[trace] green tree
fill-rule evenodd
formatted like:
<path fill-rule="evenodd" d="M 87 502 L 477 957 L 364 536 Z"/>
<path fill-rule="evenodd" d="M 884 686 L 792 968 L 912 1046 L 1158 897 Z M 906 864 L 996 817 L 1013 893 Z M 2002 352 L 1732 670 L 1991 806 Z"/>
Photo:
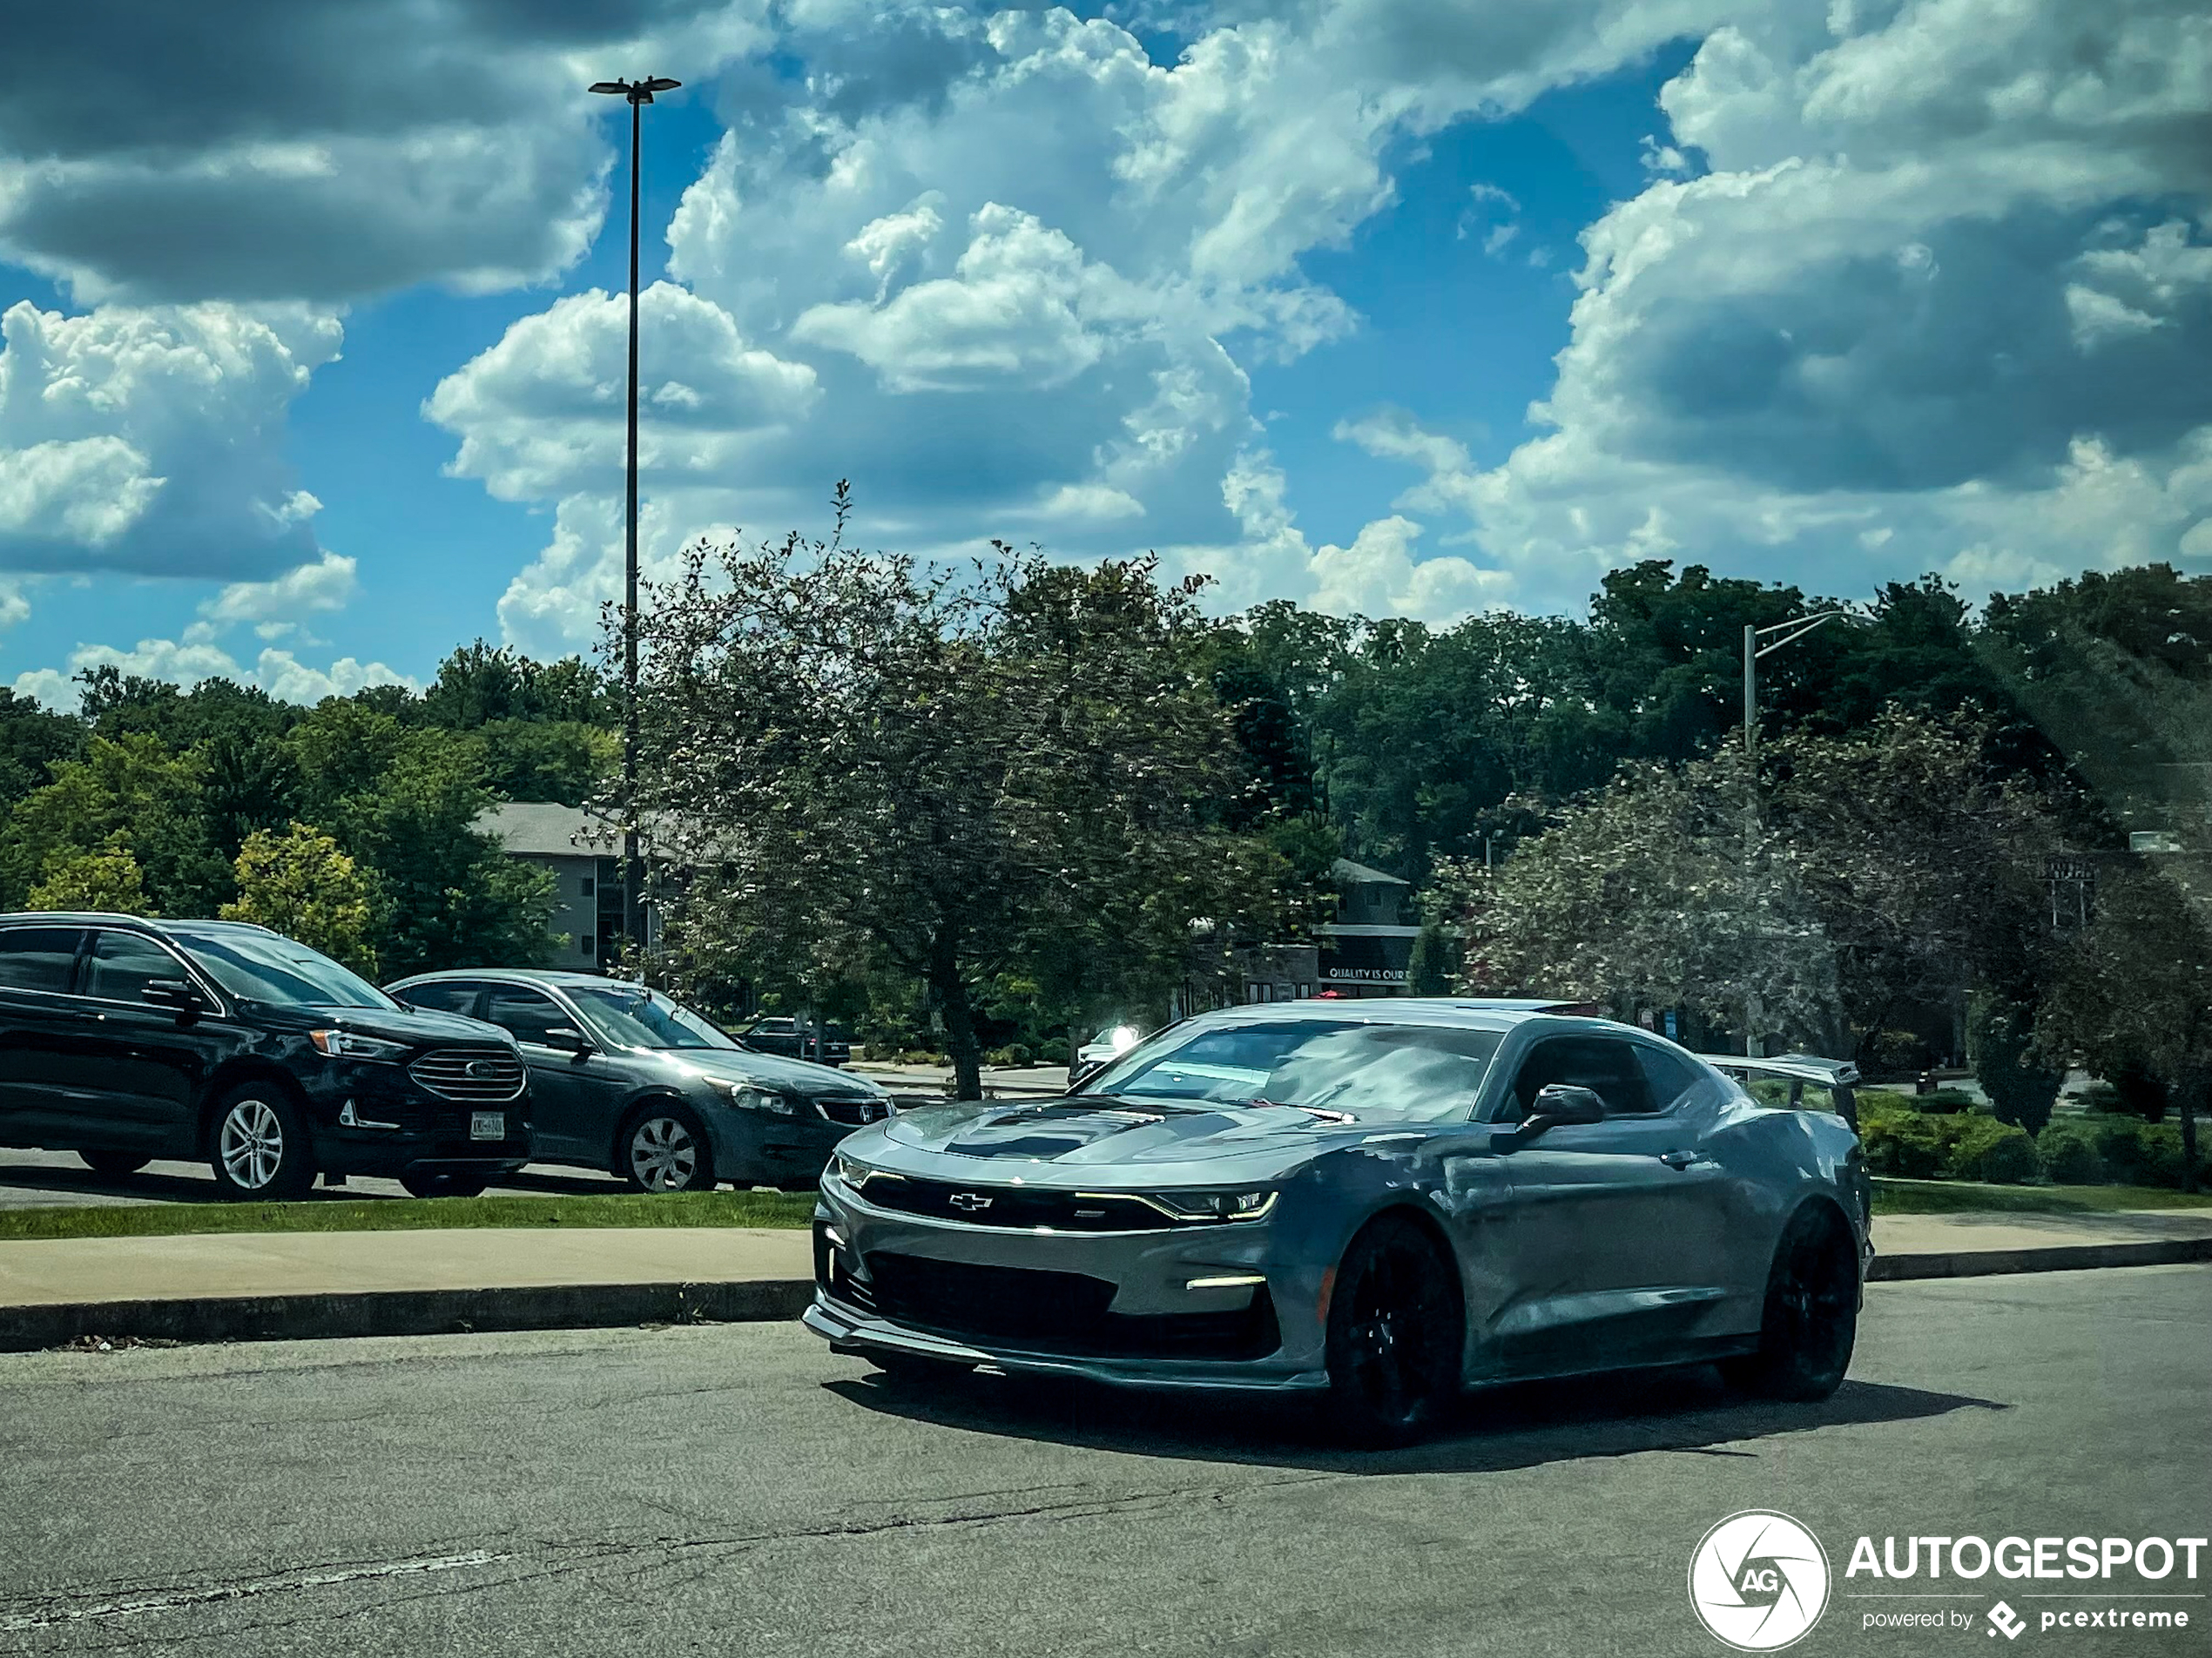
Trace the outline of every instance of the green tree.
<path fill-rule="evenodd" d="M 332 699 L 314 711 L 287 738 L 287 747 L 300 774 L 301 820 L 324 830 L 367 872 L 370 884 L 371 922 L 367 940 L 383 972 L 395 976 L 442 967 L 472 965 L 529 966 L 546 960 L 553 944 L 548 927 L 555 902 L 550 875 L 505 856 L 496 842 L 474 826 L 493 801 L 485 782 L 482 745 L 475 738 L 435 728 L 408 728 L 394 717 L 350 700 Z"/>
<path fill-rule="evenodd" d="M 2212 1102 L 2212 926 L 2204 906 L 2188 898 L 2162 873 L 2139 866 L 2109 872 L 2100 883 L 2095 919 L 2060 953 L 2034 1024 L 2037 1046 L 2053 1068 L 2077 1053 L 2093 1071 L 2109 1078 L 2136 1073 L 2163 1086 L 2167 1103 L 2179 1111 L 2186 1187 L 2193 1185 L 2199 1163 L 2196 1116 Z"/>
<path fill-rule="evenodd" d="M 81 719 L 44 708 L 33 698 L 19 697 L 7 688 L 0 687 L 0 812 L 51 779 L 53 763 L 81 755 L 86 734 Z"/>
<path fill-rule="evenodd" d="M 1218 970 L 1231 940 L 1268 921 L 1283 865 L 1264 844 L 1223 829 L 1208 808 L 1236 788 L 1239 765 L 1230 721 L 1206 680 L 1194 584 L 1162 588 L 1150 560 L 1077 570 L 999 549 L 1000 561 L 962 582 L 903 558 L 793 537 L 759 550 L 695 549 L 685 577 L 655 595 L 644 619 L 644 802 L 662 848 L 689 873 L 669 921 L 696 961 L 719 952 L 790 964 L 791 977 L 826 978 L 891 967 L 926 987 L 965 1098 L 980 1096 L 980 1007 L 1000 974 L 1016 974 L 1064 1004 L 1136 984 L 1160 994 L 1193 971 Z"/>
<path fill-rule="evenodd" d="M 2047 1122 L 2063 1082 L 2063 1070 L 2045 1061 L 2034 1041 L 2034 1007 L 2000 994 L 1987 994 L 1976 998 L 1968 1030 L 1974 1072 L 1999 1120 L 2038 1134 Z"/>
<path fill-rule="evenodd" d="M 41 880 L 30 888 L 24 905 L 28 910 L 44 912 L 80 911 L 140 915 L 155 914 L 144 889 L 140 868 L 123 831 L 115 831 L 92 850 L 56 849 L 46 859 Z"/>
<path fill-rule="evenodd" d="M 1424 925 L 1414 939 L 1408 969 L 1408 993 L 1414 996 L 1438 996 L 1449 993 L 1453 974 L 1449 937 L 1441 926 L 1433 922 Z"/>
<path fill-rule="evenodd" d="M 239 899 L 221 907 L 220 919 L 258 924 L 303 943 L 368 975 L 374 975 L 378 963 L 366 940 L 371 919 L 370 886 L 354 861 L 332 837 L 294 821 L 282 835 L 258 828 L 248 836 L 234 864 Z"/>
<path fill-rule="evenodd" d="M 52 780 L 13 806 L 5 839 L 0 839 L 0 907 L 12 907 L 40 880 L 54 856 L 96 853 L 118 832 L 125 832 L 143 876 L 147 900 L 163 913 L 173 916 L 209 915 L 230 890 L 229 869 L 210 842 L 200 799 L 206 765 L 196 753 L 174 754 L 151 733 L 132 733 L 113 739 L 93 737 L 82 758 L 55 762 Z"/>

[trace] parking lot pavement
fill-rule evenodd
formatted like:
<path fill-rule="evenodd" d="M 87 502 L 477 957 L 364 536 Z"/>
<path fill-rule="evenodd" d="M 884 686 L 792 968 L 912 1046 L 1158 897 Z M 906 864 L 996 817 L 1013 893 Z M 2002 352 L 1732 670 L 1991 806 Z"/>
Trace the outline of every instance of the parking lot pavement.
<path fill-rule="evenodd" d="M 35 1207 L 216 1201 L 219 1196 L 207 1163 L 155 1161 L 136 1174 L 116 1180 L 93 1173 L 76 1154 L 0 1148 L 0 1209 Z M 564 1167 L 533 1164 L 487 1190 L 488 1195 L 604 1194 L 630 1190 L 626 1183 L 610 1174 Z M 408 1197 L 397 1180 L 353 1176 L 341 1187 L 316 1186 L 309 1198 Z"/>
<path fill-rule="evenodd" d="M 1851 1381 L 1823 1405 L 1741 1403 L 1702 1371 L 1518 1389 L 1473 1400 L 1448 1438 L 1410 1452 L 1365 1455 L 1332 1449 L 1301 1419 L 1231 1405 L 964 1378 L 952 1384 L 894 1383 L 785 1324 L 0 1357 L 0 1651 L 422 1654 L 1184 1655 L 1722 1654 L 1693 1620 L 1684 1587 L 1690 1553 L 1715 1521 L 1749 1506 L 1777 1508 L 1813 1530 L 1835 1574 L 1830 1607 L 1797 1653 L 1988 1651 L 1980 1621 L 1999 1596 L 2080 1585 L 1953 1584 L 1971 1627 L 1952 1635 L 1863 1628 L 1868 1580 L 1844 1575 L 1859 1534 L 2202 1536 L 2211 1483 L 2212 1267 L 1872 1286 Z M 2201 1652 L 2206 1602 L 2188 1633 L 2064 1636 L 2066 1652 Z"/>

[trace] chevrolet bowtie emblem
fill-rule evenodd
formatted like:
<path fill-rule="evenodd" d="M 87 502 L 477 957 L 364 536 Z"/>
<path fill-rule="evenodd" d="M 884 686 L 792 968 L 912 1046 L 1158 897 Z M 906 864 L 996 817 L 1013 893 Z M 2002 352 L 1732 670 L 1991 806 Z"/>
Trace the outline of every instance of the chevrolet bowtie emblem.
<path fill-rule="evenodd" d="M 975 1212 L 988 1209 L 992 1204 L 993 1199 L 989 1196 L 974 1193 L 960 1192 L 952 1195 L 948 1201 L 954 1207 L 967 1212 Z"/>

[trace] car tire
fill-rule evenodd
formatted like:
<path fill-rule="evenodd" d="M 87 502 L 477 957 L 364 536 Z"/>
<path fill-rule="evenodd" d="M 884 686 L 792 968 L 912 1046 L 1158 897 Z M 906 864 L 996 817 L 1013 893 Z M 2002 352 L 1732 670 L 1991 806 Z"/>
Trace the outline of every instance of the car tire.
<path fill-rule="evenodd" d="M 111 1179 L 125 1177 L 140 1170 L 152 1160 L 150 1156 L 117 1150 L 81 1150 L 77 1154 L 93 1172 Z"/>
<path fill-rule="evenodd" d="M 1817 1402 L 1832 1395 L 1845 1378 L 1854 1345 L 1860 1291 L 1855 1246 L 1846 1225 L 1826 1211 L 1814 1209 L 1793 1219 L 1777 1250 L 1768 1278 L 1757 1350 L 1723 1363 L 1723 1374 L 1730 1384 L 1761 1397 L 1794 1402 Z"/>
<path fill-rule="evenodd" d="M 1325 1405 L 1332 1431 L 1357 1444 L 1375 1446 L 1411 1444 L 1436 1429 L 1458 1397 L 1464 1322 L 1456 1271 L 1447 1251 L 1417 1221 L 1388 1213 L 1373 1221 L 1352 1241 L 1337 1270 L 1327 1317 L 1326 1354 L 1330 1383 Z"/>
<path fill-rule="evenodd" d="M 317 1174 L 312 1145 L 302 1114 L 281 1089 L 266 1082 L 250 1082 L 229 1092 L 217 1105 L 210 1134 L 210 1163 L 217 1185 L 226 1196 L 237 1200 L 295 1200 L 307 1195 Z"/>
<path fill-rule="evenodd" d="M 686 1107 L 656 1102 L 635 1114 L 625 1125 L 619 1142 L 617 1170 L 637 1190 L 646 1192 L 711 1190 L 718 1183 L 711 1144 L 703 1123 Z"/>
<path fill-rule="evenodd" d="M 401 1184 L 411 1196 L 419 1198 L 455 1197 L 474 1197 L 481 1195 L 490 1183 L 489 1176 L 471 1174 L 445 1173 L 421 1173 L 405 1170 L 399 1177 Z"/>

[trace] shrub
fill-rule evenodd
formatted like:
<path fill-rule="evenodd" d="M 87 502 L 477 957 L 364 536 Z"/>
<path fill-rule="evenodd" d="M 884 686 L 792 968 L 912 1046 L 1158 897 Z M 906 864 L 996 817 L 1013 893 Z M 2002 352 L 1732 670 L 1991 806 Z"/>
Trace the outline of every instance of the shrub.
<path fill-rule="evenodd" d="M 2025 1129 L 1991 1118 L 1970 1117 L 1959 1120 L 1959 1131 L 1951 1148 L 1946 1173 L 1950 1178 L 1979 1180 L 1993 1183 L 2020 1184 L 2035 1179 L 2043 1170 L 2033 1138 Z"/>
<path fill-rule="evenodd" d="M 1946 1170 L 1945 1121 L 1924 1116 L 1916 1112 L 1868 1106 L 1869 1095 L 1860 1095 L 1859 1133 L 1870 1174 L 1924 1179 L 1940 1177 Z"/>
<path fill-rule="evenodd" d="M 1870 1056 L 1875 1068 L 1885 1073 L 1914 1073 L 1926 1068 L 1932 1056 L 1927 1044 L 1922 1037 L 1911 1030 L 1888 1029 L 1876 1033 L 1869 1044 Z"/>
<path fill-rule="evenodd" d="M 2047 1126 L 2037 1138 L 2037 1149 L 2049 1177 L 2056 1183 L 2075 1185 L 2098 1184 L 2107 1180 L 2107 1170 L 2092 1130 L 2074 1123 L 2054 1122 Z"/>
<path fill-rule="evenodd" d="M 1923 1113 L 1932 1115 L 1953 1115 L 1970 1111 L 1976 1102 L 1973 1095 L 1961 1088 L 1939 1088 L 1928 1095 L 1914 1096 L 1913 1102 L 1916 1108 Z"/>

